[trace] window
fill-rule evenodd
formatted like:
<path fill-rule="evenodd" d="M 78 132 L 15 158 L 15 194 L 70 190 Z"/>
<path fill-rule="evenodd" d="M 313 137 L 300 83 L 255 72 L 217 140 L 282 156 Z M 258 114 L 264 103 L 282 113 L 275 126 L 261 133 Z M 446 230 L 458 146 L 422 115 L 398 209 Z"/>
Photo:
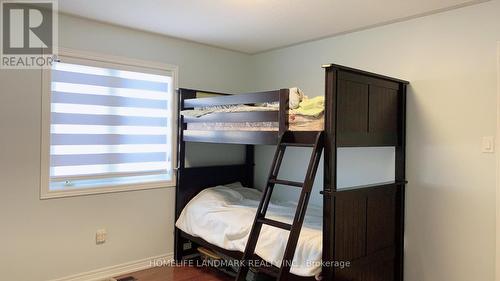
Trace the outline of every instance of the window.
<path fill-rule="evenodd" d="M 158 65 L 142 62 L 131 62 L 123 59 L 99 57 L 66 52 L 61 55 L 58 62 L 54 63 L 51 69 L 44 72 L 44 96 L 42 152 L 42 198 L 56 197 L 173 186 L 175 182 L 173 167 L 175 163 L 176 133 L 176 99 L 174 93 L 175 67 Z"/>

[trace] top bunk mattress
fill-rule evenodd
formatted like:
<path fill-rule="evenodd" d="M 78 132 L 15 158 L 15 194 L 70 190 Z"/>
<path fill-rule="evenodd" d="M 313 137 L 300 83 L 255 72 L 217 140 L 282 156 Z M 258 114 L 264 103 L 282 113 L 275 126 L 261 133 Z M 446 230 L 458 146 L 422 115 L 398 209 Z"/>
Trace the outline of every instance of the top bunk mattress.
<path fill-rule="evenodd" d="M 228 250 L 244 252 L 246 244 L 260 199 L 262 193 L 255 189 L 246 188 L 237 183 L 224 186 L 217 186 L 203 190 L 190 201 L 182 211 L 176 224 L 179 229 L 195 237 L 199 237 L 212 244 Z M 314 206 L 309 206 L 307 212 L 301 232 L 291 268 L 291 273 L 300 276 L 317 276 L 321 271 L 322 245 L 322 209 Z M 264 260 L 276 266 L 281 264 L 287 242 L 289 231 L 272 227 L 267 225 L 263 225 L 257 245 L 255 253 Z M 296 203 L 272 201 L 269 205 L 266 217 L 287 223 L 291 223 L 295 213 Z"/>
<path fill-rule="evenodd" d="M 205 130 L 236 131 L 279 131 L 279 122 L 201 122 L 199 123 L 187 123 L 187 130 Z M 311 118 L 300 116 L 289 116 L 288 130 L 293 131 L 320 131 L 324 130 L 324 118 Z"/>

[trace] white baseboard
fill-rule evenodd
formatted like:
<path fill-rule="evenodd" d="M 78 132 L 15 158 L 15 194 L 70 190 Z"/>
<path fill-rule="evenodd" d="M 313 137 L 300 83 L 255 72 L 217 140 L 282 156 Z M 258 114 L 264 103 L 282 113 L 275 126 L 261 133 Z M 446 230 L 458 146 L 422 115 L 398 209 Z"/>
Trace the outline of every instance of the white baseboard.
<path fill-rule="evenodd" d="M 142 270 L 147 269 L 152 267 L 152 261 L 158 260 L 165 261 L 169 261 L 173 260 L 173 252 L 168 254 L 152 257 L 130 262 L 112 266 L 77 274 L 57 279 L 49 280 L 52 281 L 98 281 L 109 280 L 109 278 L 118 276 Z"/>

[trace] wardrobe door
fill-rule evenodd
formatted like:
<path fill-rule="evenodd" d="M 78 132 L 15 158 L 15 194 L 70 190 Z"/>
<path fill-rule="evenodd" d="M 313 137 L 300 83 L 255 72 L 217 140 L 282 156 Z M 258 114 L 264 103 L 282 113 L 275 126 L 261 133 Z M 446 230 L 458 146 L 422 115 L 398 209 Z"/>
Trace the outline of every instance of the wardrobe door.
<path fill-rule="evenodd" d="M 334 260 L 340 262 L 349 262 L 349 267 L 335 267 L 335 281 L 395 281 L 395 254 L 398 249 L 395 244 L 396 224 L 396 196 L 399 187 L 395 185 L 383 188 L 367 190 L 353 190 L 344 192 L 340 191 L 335 193 L 335 235 Z"/>
<path fill-rule="evenodd" d="M 397 128 L 398 106 L 398 89 L 390 88 L 375 84 L 371 84 L 369 87 L 369 98 L 368 121 L 368 130 L 371 141 L 375 142 L 381 145 L 397 145 Z"/>
<path fill-rule="evenodd" d="M 337 87 L 337 140 L 339 146 L 391 146 L 397 144 L 398 94 L 399 90 L 398 83 L 344 71 L 339 71 Z"/>
<path fill-rule="evenodd" d="M 367 124 L 369 109 L 369 85 L 355 81 L 343 80 L 339 80 L 338 87 L 338 93 L 337 97 L 338 101 L 337 109 L 338 119 L 338 131 L 341 132 L 347 136 L 364 136 L 368 131 L 368 122 Z"/>

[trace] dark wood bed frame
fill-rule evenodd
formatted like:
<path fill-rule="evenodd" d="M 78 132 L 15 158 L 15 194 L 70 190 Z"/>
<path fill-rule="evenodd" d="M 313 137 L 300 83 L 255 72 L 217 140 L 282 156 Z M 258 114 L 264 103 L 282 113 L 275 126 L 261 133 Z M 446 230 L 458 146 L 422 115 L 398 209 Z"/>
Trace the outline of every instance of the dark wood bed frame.
<path fill-rule="evenodd" d="M 339 65 L 332 64 L 324 66 L 326 74 L 325 93 L 325 135 L 323 203 L 323 261 L 349 261 L 352 266 L 343 268 L 324 266 L 322 270 L 323 280 L 354 281 L 403 281 L 405 186 L 406 89 L 409 82 Z M 187 89 L 179 89 L 179 111 L 195 107 L 234 104 L 251 104 L 265 102 L 280 101 L 280 111 L 272 112 L 218 113 L 196 118 L 188 118 L 179 115 L 178 162 L 175 215 L 176 221 L 185 206 L 197 193 L 206 188 L 238 181 L 250 188 L 254 188 L 254 145 L 265 144 L 277 144 L 279 134 L 288 129 L 288 89 L 265 92 L 234 95 Z M 395 180 L 391 182 L 337 189 L 337 147 L 374 147 L 395 146 Z M 186 142 L 234 143 L 246 145 L 245 164 L 205 167 L 185 167 Z M 187 122 L 254 122 L 259 121 L 279 122 L 279 131 L 201 131 L 187 130 Z M 225 250 L 175 228 L 175 259 L 179 261 L 195 253 L 197 244 L 237 259 L 241 258 L 242 252 Z M 216 94 L 221 96 L 202 98 L 196 98 L 198 92 Z M 293 132 L 297 140 L 309 137 L 308 132 Z M 277 267 L 260 269 L 264 273 L 275 276 Z M 293 280 L 314 280 L 314 277 L 303 277 L 292 275 Z"/>

